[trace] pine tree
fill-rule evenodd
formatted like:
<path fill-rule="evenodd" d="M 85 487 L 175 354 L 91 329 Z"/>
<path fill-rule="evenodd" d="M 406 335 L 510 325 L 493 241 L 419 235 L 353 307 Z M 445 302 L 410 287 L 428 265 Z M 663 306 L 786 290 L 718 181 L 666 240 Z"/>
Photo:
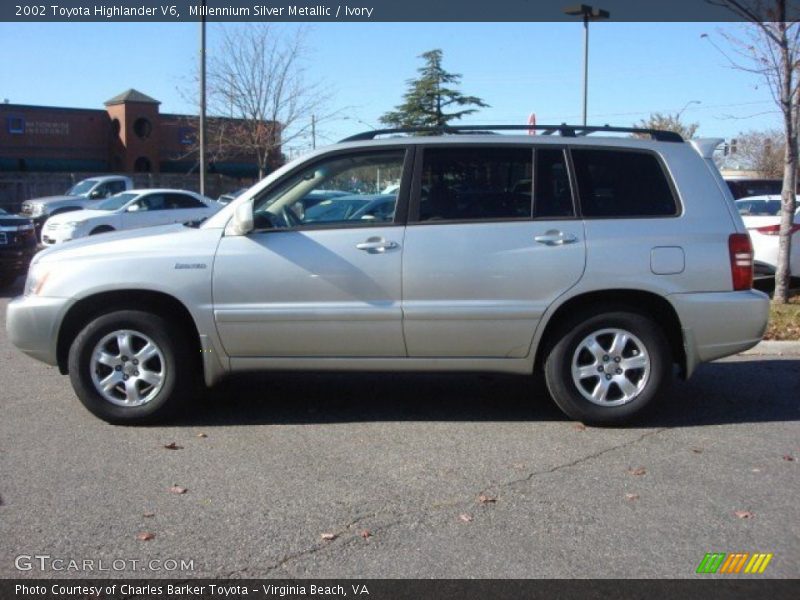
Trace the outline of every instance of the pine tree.
<path fill-rule="evenodd" d="M 447 72 L 442 67 L 442 50 L 435 49 L 419 55 L 425 62 L 424 66 L 418 69 L 420 77 L 406 81 L 409 89 L 404 95 L 404 101 L 392 111 L 385 113 L 379 120 L 386 125 L 403 128 L 414 127 L 445 127 L 452 121 L 476 112 L 478 108 L 467 107 L 489 107 L 484 101 L 478 97 L 465 95 L 455 88 L 461 81 L 461 75 Z M 462 109 L 450 112 L 455 106 Z"/>

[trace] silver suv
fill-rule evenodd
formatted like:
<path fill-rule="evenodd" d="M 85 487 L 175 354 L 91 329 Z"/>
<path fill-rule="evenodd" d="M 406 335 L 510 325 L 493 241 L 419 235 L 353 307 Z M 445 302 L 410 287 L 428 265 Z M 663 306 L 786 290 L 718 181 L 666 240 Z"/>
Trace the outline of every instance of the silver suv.
<path fill-rule="evenodd" d="M 541 128 L 543 135 L 500 135 L 477 128 L 376 139 L 387 132 L 369 132 L 315 152 L 276 171 L 198 227 L 172 225 L 75 241 L 38 253 L 30 268 L 24 294 L 9 304 L 6 323 L 11 341 L 22 351 L 67 373 L 81 402 L 98 417 L 114 423 L 152 423 L 188 405 L 201 378 L 210 386 L 229 373 L 258 370 L 350 370 L 493 371 L 530 375 L 543 371 L 551 397 L 569 417 L 591 423 L 625 422 L 663 396 L 676 365 L 685 378 L 701 363 L 743 351 L 759 342 L 767 322 L 768 298 L 751 288 L 753 258 L 750 242 L 729 190 L 710 158 L 716 142 L 686 142 L 671 132 L 633 130 L 650 140 L 599 134 L 625 129 L 558 126 Z"/>

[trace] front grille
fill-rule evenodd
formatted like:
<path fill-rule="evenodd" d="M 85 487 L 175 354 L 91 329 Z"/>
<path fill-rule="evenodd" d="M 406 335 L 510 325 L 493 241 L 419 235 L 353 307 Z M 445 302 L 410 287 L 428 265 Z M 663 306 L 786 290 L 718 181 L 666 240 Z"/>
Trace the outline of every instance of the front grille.
<path fill-rule="evenodd" d="M 8 240 L 7 235 L 5 232 L 0 232 L 0 245 L 6 245 L 8 244 Z"/>

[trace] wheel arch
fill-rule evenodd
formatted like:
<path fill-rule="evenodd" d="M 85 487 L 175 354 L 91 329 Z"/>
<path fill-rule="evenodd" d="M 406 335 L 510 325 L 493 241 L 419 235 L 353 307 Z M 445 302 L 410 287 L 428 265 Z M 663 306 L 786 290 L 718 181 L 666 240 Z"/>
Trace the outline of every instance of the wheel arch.
<path fill-rule="evenodd" d="M 535 350 L 534 370 L 538 372 L 542 370 L 548 347 L 554 342 L 554 338 L 560 327 L 569 319 L 580 313 L 596 312 L 600 310 L 625 310 L 651 317 L 662 329 L 667 337 L 674 362 L 678 364 L 682 373 L 686 372 L 687 364 L 682 327 L 678 314 L 670 302 L 662 296 L 651 292 L 633 289 L 616 289 L 587 292 L 570 298 L 557 307 L 553 314 L 549 317 Z"/>
<path fill-rule="evenodd" d="M 60 324 L 57 339 L 56 355 L 59 371 L 63 374 L 68 374 L 68 355 L 70 346 L 75 337 L 91 319 L 101 314 L 117 310 L 141 310 L 156 313 L 178 324 L 189 336 L 198 349 L 197 353 L 199 373 L 203 373 L 203 365 L 199 330 L 195 321 L 190 312 L 181 301 L 167 293 L 149 290 L 132 289 L 110 291 L 94 294 L 81 299 L 71 306 L 65 314 Z"/>

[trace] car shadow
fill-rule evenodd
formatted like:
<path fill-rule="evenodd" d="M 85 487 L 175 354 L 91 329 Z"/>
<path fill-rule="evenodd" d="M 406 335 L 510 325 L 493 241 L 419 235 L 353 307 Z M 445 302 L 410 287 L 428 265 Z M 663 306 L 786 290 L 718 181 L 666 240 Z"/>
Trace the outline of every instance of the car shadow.
<path fill-rule="evenodd" d="M 541 378 L 492 374 L 372 373 L 282 373 L 239 374 L 217 386 L 175 421 L 179 425 L 216 426 L 403 421 L 478 421 L 495 422 L 524 421 L 539 422 L 568 421 L 551 400 Z M 689 382 L 677 381 L 662 402 L 633 425 L 648 427 L 688 427 L 721 424 L 790 421 L 800 419 L 800 404 L 795 390 L 800 389 L 800 360 L 765 359 L 753 356 L 745 360 L 703 365 Z"/>

